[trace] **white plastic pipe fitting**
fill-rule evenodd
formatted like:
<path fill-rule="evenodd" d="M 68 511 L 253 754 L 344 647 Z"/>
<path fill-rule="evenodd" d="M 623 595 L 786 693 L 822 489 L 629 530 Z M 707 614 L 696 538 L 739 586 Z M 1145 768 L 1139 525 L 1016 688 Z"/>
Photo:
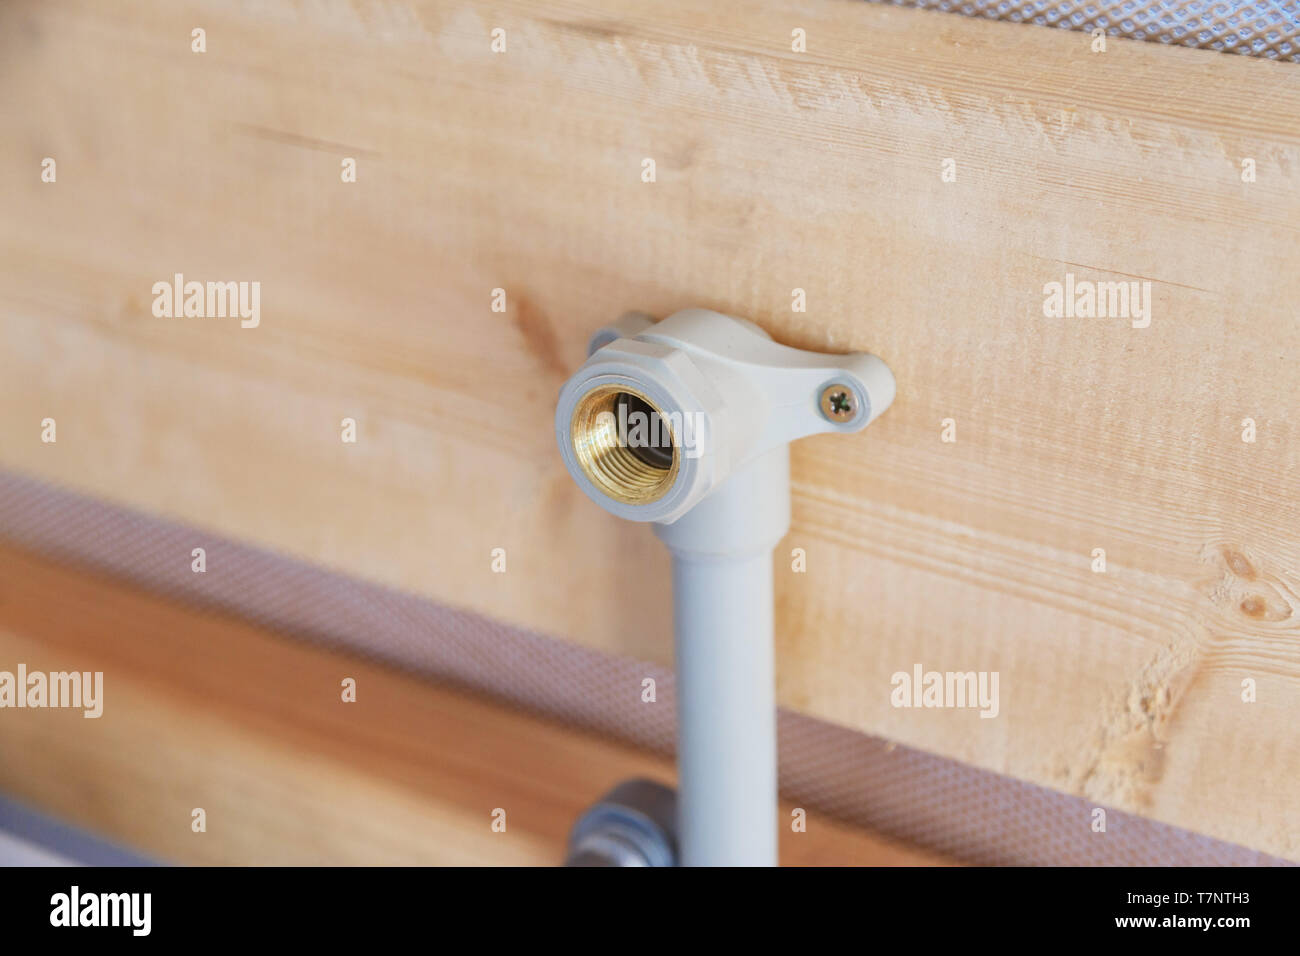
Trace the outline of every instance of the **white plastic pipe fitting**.
<path fill-rule="evenodd" d="M 650 522 L 673 554 L 674 618 L 678 705 L 678 827 L 683 865 L 775 865 L 777 814 L 772 550 L 790 528 L 789 441 L 815 433 L 859 431 L 882 413 L 894 399 L 896 381 L 884 362 L 870 354 L 831 355 L 783 347 L 752 322 L 701 309 L 687 309 L 657 323 L 644 314 L 630 313 L 595 334 L 589 345 L 589 359 L 562 388 L 555 417 L 557 440 L 567 469 L 586 494 L 611 513 L 629 520 Z"/>

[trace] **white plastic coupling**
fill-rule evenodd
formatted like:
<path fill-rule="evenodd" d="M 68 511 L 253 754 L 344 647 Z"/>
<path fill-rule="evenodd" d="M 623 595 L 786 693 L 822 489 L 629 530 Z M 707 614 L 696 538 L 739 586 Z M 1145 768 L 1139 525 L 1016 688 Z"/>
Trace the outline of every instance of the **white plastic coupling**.
<path fill-rule="evenodd" d="M 584 492 L 608 511 L 629 520 L 672 524 L 737 472 L 795 439 L 821 432 L 856 432 L 882 414 L 895 397 L 895 380 L 885 363 L 871 354 L 832 355 L 781 346 L 756 324 L 703 309 L 686 309 L 658 323 L 643 314 L 631 313 L 592 336 L 590 358 L 562 388 L 555 417 L 557 440 L 567 468 Z"/>

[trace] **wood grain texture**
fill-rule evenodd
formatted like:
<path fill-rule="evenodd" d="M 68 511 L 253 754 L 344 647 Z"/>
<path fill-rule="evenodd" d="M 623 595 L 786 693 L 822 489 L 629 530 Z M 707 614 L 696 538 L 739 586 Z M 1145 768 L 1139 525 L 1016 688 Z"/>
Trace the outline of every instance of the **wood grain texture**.
<path fill-rule="evenodd" d="M 646 529 L 618 523 L 581 497 L 564 474 L 550 434 L 553 400 L 591 330 L 629 307 L 663 315 L 694 304 L 755 319 L 789 345 L 880 353 L 899 377 L 898 402 L 863 436 L 802 441 L 794 453 L 794 528 L 777 557 L 780 700 L 815 715 L 1283 856 L 1300 856 L 1300 742 L 1300 435 L 1295 416 L 1300 350 L 1300 71 L 1268 61 L 1117 40 L 1095 55 L 1088 36 L 851 2 L 770 0 L 701 11 L 694 4 L 611 2 L 295 4 L 286 0 L 238 10 L 214 3 L 18 3 L 0 9 L 0 93 L 6 214 L 0 221 L 0 465 L 607 650 L 665 662 L 670 656 L 668 558 Z M 891 708 L 889 676 L 918 662 L 931 669 L 999 671 L 1001 714 Z M 262 325 L 151 316 L 151 285 L 178 272 L 194 279 L 261 281 Z M 1043 287 L 1070 272 L 1082 279 L 1151 281 L 1153 322 L 1043 317 Z M 794 575 L 782 555 L 804 547 L 809 571 Z M 58 183 L 38 181 L 43 156 L 58 158 Z M 340 443 L 339 421 L 358 420 L 358 444 Z M 58 419 L 58 444 L 39 442 L 44 417 Z M 358 183 L 340 183 L 340 161 L 358 159 Z M 207 29 L 208 53 L 190 53 L 192 27 Z M 492 574 L 489 553 L 505 547 L 509 572 Z M 790 52 L 792 28 L 808 31 L 808 53 Z M 490 30 L 507 30 L 507 53 L 490 53 Z M 507 289 L 507 313 L 490 312 L 493 288 Z M 791 289 L 807 291 L 808 312 L 791 312 Z M 1092 549 L 1106 549 L 1107 573 L 1090 571 Z M 656 159 L 657 182 L 641 182 L 642 158 Z M 1241 702 L 1243 679 L 1257 681 L 1257 703 Z M 1258 441 L 1241 442 L 1243 418 L 1257 422 Z M 1242 158 L 1256 161 L 1257 181 L 1242 182 Z M 940 179 L 945 158 L 956 160 L 957 182 Z M 939 440 L 949 417 L 958 441 Z"/>
<path fill-rule="evenodd" d="M 459 692 L 438 688 L 341 654 L 278 639 L 232 619 L 186 609 L 97 577 L 59 567 L 9 548 L 0 548 L 0 669 L 103 670 L 103 716 L 91 720 L 71 710 L 0 710 L 0 789 L 163 860 L 201 864 L 555 865 L 562 860 L 567 832 L 583 809 L 618 781 L 639 776 L 673 782 L 671 763 Z M 791 865 L 930 865 L 946 861 L 811 813 L 806 831 L 782 833 L 782 861 Z M 342 703 L 339 684 L 346 675 L 356 680 L 357 702 Z M 191 831 L 191 810 L 206 810 L 207 832 Z M 506 831 L 490 830 L 495 808 L 506 809 Z"/>

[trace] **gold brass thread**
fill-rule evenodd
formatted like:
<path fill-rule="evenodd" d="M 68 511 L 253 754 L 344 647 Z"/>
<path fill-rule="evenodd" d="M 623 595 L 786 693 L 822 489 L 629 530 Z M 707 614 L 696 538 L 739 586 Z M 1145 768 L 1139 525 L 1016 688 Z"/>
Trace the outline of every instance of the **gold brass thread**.
<path fill-rule="evenodd" d="M 621 396 L 630 396 L 643 402 L 658 415 L 662 427 L 669 428 L 668 421 L 647 396 L 633 389 L 618 385 L 603 385 L 591 390 L 578 401 L 571 420 L 571 443 L 582 471 L 594 485 L 611 498 L 625 504 L 649 504 L 662 498 L 675 483 L 680 461 L 679 437 L 672 433 L 671 465 L 646 461 L 620 439 L 618 406 Z"/>

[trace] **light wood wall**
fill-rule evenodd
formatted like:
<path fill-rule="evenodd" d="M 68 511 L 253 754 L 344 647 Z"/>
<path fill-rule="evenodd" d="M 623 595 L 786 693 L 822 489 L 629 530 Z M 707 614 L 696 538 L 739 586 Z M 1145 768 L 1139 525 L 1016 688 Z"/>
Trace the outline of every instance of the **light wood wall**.
<path fill-rule="evenodd" d="M 637 776 L 673 783 L 672 764 L 468 695 L 430 685 L 339 653 L 289 642 L 225 617 L 182 608 L 104 579 L 59 567 L 16 550 L 0 547 L 0 670 L 22 660 L 30 671 L 101 671 L 100 717 L 86 719 L 80 709 L 0 710 L 0 790 L 163 862 L 230 865 L 558 865 L 564 858 L 567 833 L 580 814 L 614 784 Z M 782 828 L 781 857 L 789 865 L 935 865 L 947 861 L 812 813 L 801 831 Z M 354 680 L 355 701 L 343 702 L 342 679 Z M 493 829 L 496 810 L 505 810 L 505 830 Z M 204 810 L 203 832 L 194 830 L 195 808 Z"/>
<path fill-rule="evenodd" d="M 670 658 L 668 558 L 646 529 L 616 522 L 575 491 L 552 444 L 552 402 L 592 329 L 629 307 L 663 315 L 696 304 L 751 318 L 796 347 L 874 350 L 897 372 L 899 400 L 865 435 L 803 441 L 794 454 L 794 527 L 777 558 L 780 698 L 786 706 L 1280 855 L 1299 856 L 1300 435 L 1296 420 L 1300 351 L 1300 74 L 1293 65 L 1116 40 L 1098 54 L 1086 35 L 852 2 L 722 4 L 604 2 L 267 4 L 65 2 L 0 6 L 0 178 L 5 184 L 0 249 L 0 465 L 605 650 L 663 662 Z M 890 706 L 892 673 L 924 668 L 999 672 L 1000 716 Z M 154 318 L 151 286 L 180 272 L 190 279 L 260 281 L 262 321 Z M 1151 282 L 1152 321 L 1044 317 L 1043 286 L 1076 278 Z M 342 418 L 358 421 L 359 441 L 340 442 Z M 57 183 L 40 182 L 42 158 L 57 159 Z M 790 549 L 806 549 L 807 573 L 790 571 Z M 491 549 L 506 549 L 508 573 L 491 572 Z M 57 419 L 57 444 L 39 440 L 45 417 Z M 190 52 L 193 28 L 206 30 L 206 53 Z M 506 30 L 506 53 L 490 52 L 493 28 Z M 357 160 L 357 183 L 340 181 L 345 158 Z M 791 51 L 793 29 L 807 31 L 807 53 Z M 791 311 L 794 288 L 806 290 L 807 313 Z M 642 182 L 643 158 L 656 160 L 656 182 Z"/>

